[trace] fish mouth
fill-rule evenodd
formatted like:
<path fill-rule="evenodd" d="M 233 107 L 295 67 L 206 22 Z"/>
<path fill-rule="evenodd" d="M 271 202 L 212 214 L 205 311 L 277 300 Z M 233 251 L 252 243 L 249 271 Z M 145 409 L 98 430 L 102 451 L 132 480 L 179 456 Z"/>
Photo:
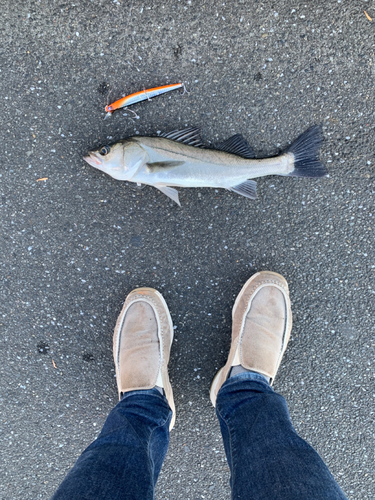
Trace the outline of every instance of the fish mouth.
<path fill-rule="evenodd" d="M 103 162 L 103 159 L 96 154 L 98 153 L 92 152 L 88 152 L 89 156 L 86 156 L 82 158 L 90 165 L 95 168 L 100 168 Z"/>

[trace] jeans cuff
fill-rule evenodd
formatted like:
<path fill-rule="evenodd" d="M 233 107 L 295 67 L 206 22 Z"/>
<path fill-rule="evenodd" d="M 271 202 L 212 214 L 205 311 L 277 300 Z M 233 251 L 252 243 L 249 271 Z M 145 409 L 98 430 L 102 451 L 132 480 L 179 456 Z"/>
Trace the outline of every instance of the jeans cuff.
<path fill-rule="evenodd" d="M 121 401 L 126 398 L 135 395 L 148 395 L 162 397 L 160 398 L 166 399 L 165 396 L 160 393 L 156 388 L 151 388 L 153 389 L 136 390 L 125 392 L 123 394 L 121 398 Z"/>
<path fill-rule="evenodd" d="M 229 385 L 234 382 L 236 382 L 242 380 L 254 381 L 263 383 L 267 384 L 268 388 L 270 385 L 266 377 L 266 376 L 263 375 L 259 373 L 251 371 L 247 371 L 249 372 L 243 372 L 233 376 L 229 377 L 224 383 L 222 387 Z"/>

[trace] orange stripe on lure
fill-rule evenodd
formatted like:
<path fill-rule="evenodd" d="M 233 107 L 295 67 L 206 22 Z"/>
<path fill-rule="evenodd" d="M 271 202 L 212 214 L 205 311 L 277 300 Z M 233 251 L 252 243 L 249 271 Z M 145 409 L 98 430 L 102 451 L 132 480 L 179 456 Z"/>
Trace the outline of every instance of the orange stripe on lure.
<path fill-rule="evenodd" d="M 177 83 L 153 88 L 140 91 L 129 95 L 124 97 L 105 107 L 105 111 L 107 112 L 106 118 L 112 114 L 115 110 L 126 107 L 141 101 L 145 100 L 149 100 L 153 97 L 157 96 L 176 89 L 184 87 L 184 83 Z"/>

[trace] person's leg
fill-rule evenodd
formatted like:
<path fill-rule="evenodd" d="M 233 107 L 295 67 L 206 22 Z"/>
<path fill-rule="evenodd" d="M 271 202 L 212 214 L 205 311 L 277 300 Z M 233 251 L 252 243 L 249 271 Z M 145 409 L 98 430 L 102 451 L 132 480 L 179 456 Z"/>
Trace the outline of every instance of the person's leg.
<path fill-rule="evenodd" d="M 298 436 L 291 422 L 285 399 L 274 392 L 270 384 L 274 379 L 289 339 L 292 321 L 287 283 L 279 274 L 262 271 L 248 281 L 237 298 L 233 311 L 233 322 L 232 345 L 227 363 L 215 378 L 211 390 L 211 399 L 216 408 L 222 432 L 225 450 L 231 473 L 232 498 L 238 500 L 345 500 L 345 496 L 322 460 L 313 448 Z"/>
<path fill-rule="evenodd" d="M 145 391 L 133 391 L 125 394 L 123 398 L 110 413 L 98 438 L 83 452 L 54 495 L 52 500 L 102 500 L 106 499 L 111 500 L 124 499 L 139 500 L 143 499 L 150 500 L 154 498 L 154 488 L 169 444 L 169 429 L 172 413 L 165 397 L 156 389 Z"/>
<path fill-rule="evenodd" d="M 317 452 L 305 441 L 298 436 L 291 422 L 285 399 L 274 391 L 263 376 L 253 373 L 245 373 L 229 378 L 219 391 L 216 403 L 216 408 L 222 432 L 225 450 L 231 474 L 232 499 L 275 500 L 342 500 L 346 498 Z"/>
<path fill-rule="evenodd" d="M 116 325 L 114 337 L 114 356 L 118 389 L 120 401 L 109 415 L 98 438 L 84 451 L 53 496 L 52 500 L 114 500 L 118 499 L 137 500 L 152 500 L 154 496 L 154 488 L 169 444 L 169 430 L 173 427 L 175 416 L 173 395 L 168 376 L 167 367 L 173 335 L 173 325 L 166 303 L 160 294 L 154 290 L 145 288 L 135 290 L 128 296 Z"/>

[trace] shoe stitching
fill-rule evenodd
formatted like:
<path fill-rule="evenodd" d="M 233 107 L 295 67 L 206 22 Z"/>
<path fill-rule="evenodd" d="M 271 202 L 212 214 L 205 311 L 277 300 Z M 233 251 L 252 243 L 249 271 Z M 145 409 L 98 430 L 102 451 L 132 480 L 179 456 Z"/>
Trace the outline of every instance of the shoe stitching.
<path fill-rule="evenodd" d="M 124 305 L 124 309 L 128 310 L 132 303 L 143 300 L 147 303 L 151 303 L 154 308 L 156 313 L 156 317 L 159 328 L 161 339 L 161 344 L 159 364 L 157 373 L 154 385 L 155 387 L 159 372 L 162 371 L 163 365 L 163 361 L 165 361 L 165 357 L 164 352 L 166 342 L 165 341 L 165 332 L 161 325 L 161 318 L 168 320 L 168 315 L 165 309 L 161 306 L 159 301 L 154 300 L 152 297 L 139 294 L 135 292 L 131 297 L 128 296 L 126 300 Z M 121 328 L 125 319 L 126 313 L 122 315 L 121 321 L 117 330 L 117 334 L 116 343 L 117 347 L 116 358 L 116 364 L 118 367 L 119 372 L 118 353 L 118 346 L 119 348 L 118 340 L 120 336 Z"/>
<path fill-rule="evenodd" d="M 125 304 L 128 300 L 127 308 L 133 302 L 137 301 L 140 297 L 147 302 L 147 301 L 151 302 L 155 309 L 160 332 L 162 348 L 160 350 L 161 354 L 160 358 L 159 367 L 156 377 L 154 387 L 156 383 L 159 371 L 161 371 L 163 377 L 163 361 L 165 362 L 166 358 L 165 354 L 165 350 L 171 348 L 171 344 L 166 342 L 165 333 L 165 329 L 162 328 L 161 323 L 161 318 L 168 323 L 168 327 L 174 328 L 169 323 L 170 318 L 168 308 L 166 304 L 164 305 L 161 300 L 155 300 L 151 297 L 142 295 L 135 292 L 133 296 L 126 298 Z M 172 404 L 174 408 L 173 393 L 170 384 L 167 367 L 166 365 L 167 378 L 164 389 L 167 400 L 169 405 Z M 172 423 L 175 411 L 172 410 Z M 171 333 L 172 341 L 173 339 L 173 328 Z M 167 397 L 167 391 L 168 389 L 169 397 Z"/>
<path fill-rule="evenodd" d="M 242 360 L 242 344 L 241 339 L 245 324 L 244 319 L 245 313 L 248 309 L 249 303 L 253 299 L 255 294 L 257 290 L 265 284 L 274 284 L 277 288 L 281 288 L 285 293 L 286 297 L 284 296 L 286 316 L 284 322 L 284 328 L 282 340 L 282 346 L 278 356 L 276 370 L 277 372 L 280 362 L 280 358 L 282 357 L 285 341 L 287 331 L 289 311 L 288 303 L 287 298 L 289 298 L 288 293 L 288 288 L 286 287 L 277 280 L 269 279 L 265 279 L 267 280 L 262 280 L 259 284 L 253 287 L 248 291 L 249 295 L 244 311 L 242 318 L 242 322 L 240 330 L 238 337 L 238 342 L 237 347 L 239 350 L 240 360 Z M 272 383 L 275 377 L 271 377 Z"/>

